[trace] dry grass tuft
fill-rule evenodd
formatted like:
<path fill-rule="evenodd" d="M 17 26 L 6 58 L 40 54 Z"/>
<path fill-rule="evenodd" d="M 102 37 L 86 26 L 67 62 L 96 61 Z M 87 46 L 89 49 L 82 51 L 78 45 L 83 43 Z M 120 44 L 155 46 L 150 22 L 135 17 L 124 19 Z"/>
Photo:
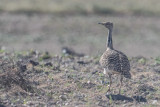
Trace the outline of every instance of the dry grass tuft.
<path fill-rule="evenodd" d="M 22 67 L 19 63 L 15 64 L 11 61 L 12 62 L 8 62 L 8 60 L 4 60 L 1 65 L 1 67 L 3 70 L 3 71 L 0 75 L 0 86 L 6 88 L 6 89 L 10 89 L 10 88 L 15 86 L 15 85 L 20 87 L 27 92 L 31 92 L 33 93 L 34 91 L 29 83 L 30 82 L 26 79 L 24 77 L 22 74 L 22 73 L 24 69 Z"/>

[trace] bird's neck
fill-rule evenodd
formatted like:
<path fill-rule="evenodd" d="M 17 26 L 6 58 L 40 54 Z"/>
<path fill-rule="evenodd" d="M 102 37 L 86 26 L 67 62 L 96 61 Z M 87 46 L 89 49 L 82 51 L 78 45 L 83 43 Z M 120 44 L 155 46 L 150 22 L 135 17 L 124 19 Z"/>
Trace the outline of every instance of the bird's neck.
<path fill-rule="evenodd" d="M 108 36 L 107 44 L 107 48 L 113 49 L 112 36 L 112 29 L 109 29 Z"/>

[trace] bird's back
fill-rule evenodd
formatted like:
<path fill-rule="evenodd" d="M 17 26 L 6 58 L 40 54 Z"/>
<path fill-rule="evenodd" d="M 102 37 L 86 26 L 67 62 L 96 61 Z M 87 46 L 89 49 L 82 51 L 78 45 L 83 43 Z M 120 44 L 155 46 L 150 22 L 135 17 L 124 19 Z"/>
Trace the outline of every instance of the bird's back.
<path fill-rule="evenodd" d="M 124 75 L 124 77 L 129 78 L 131 78 L 131 75 L 129 71 L 130 71 L 130 64 L 128 59 L 126 55 L 119 51 L 113 49 L 107 48 L 107 49 L 103 54 L 100 59 L 100 62 L 101 66 L 109 70 L 109 72 L 114 73 L 118 73 Z"/>

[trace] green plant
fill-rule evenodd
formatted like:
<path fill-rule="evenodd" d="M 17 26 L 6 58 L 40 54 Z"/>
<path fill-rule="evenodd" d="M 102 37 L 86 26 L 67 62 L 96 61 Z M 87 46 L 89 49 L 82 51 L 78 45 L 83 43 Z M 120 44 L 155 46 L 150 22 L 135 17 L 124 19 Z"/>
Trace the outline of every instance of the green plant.
<path fill-rule="evenodd" d="M 50 98 L 54 97 L 53 96 L 53 93 L 51 92 L 47 92 L 46 95 Z"/>
<path fill-rule="evenodd" d="M 109 103 L 112 104 L 113 102 L 112 96 L 110 94 L 109 99 Z"/>
<path fill-rule="evenodd" d="M 27 104 L 27 102 L 25 98 L 23 101 L 23 104 Z"/>
<path fill-rule="evenodd" d="M 156 64 L 160 64 L 160 56 L 159 56 L 155 58 L 155 60 Z"/>
<path fill-rule="evenodd" d="M 105 86 L 102 85 L 98 85 L 97 88 L 98 91 L 102 93 L 103 93 L 107 92 L 108 88 L 109 87 L 105 85 Z"/>
<path fill-rule="evenodd" d="M 146 62 L 146 59 L 144 58 L 142 58 L 138 60 L 138 63 L 143 64 L 147 63 Z"/>
<path fill-rule="evenodd" d="M 122 88 L 120 94 L 124 94 L 124 90 Z"/>
<path fill-rule="evenodd" d="M 42 57 L 42 59 L 48 59 L 52 57 L 48 54 L 44 54 Z"/>
<path fill-rule="evenodd" d="M 103 86 L 101 85 L 97 85 L 97 90 L 101 91 L 103 88 Z"/>
<path fill-rule="evenodd" d="M 99 77 L 104 77 L 104 74 L 103 73 L 99 73 Z"/>
<path fill-rule="evenodd" d="M 4 53 L 6 51 L 1 49 L 0 48 L 0 53 Z"/>
<path fill-rule="evenodd" d="M 76 84 L 79 90 L 80 89 L 82 88 L 82 83 L 81 82 L 77 82 Z"/>
<path fill-rule="evenodd" d="M 49 73 L 48 78 L 53 81 L 54 79 L 52 74 L 50 74 Z"/>

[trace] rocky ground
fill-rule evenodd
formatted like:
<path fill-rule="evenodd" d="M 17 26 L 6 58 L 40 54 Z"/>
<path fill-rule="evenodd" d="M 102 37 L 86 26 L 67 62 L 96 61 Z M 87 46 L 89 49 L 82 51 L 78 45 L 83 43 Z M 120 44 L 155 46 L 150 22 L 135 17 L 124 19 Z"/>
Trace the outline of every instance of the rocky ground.
<path fill-rule="evenodd" d="M 0 107 L 27 107 L 25 106 L 32 107 L 55 107 L 109 107 L 116 106 L 123 107 L 121 106 L 129 107 L 127 106 L 148 107 L 154 106 L 156 107 L 160 106 L 160 58 L 153 58 L 147 59 L 143 57 L 139 57 L 129 58 L 131 65 L 132 80 L 125 79 L 124 80 L 121 92 L 121 94 L 118 94 L 119 86 L 119 78 L 116 74 L 113 77 L 112 93 L 106 93 L 108 87 L 109 81 L 108 77 L 103 74 L 102 69 L 99 64 L 99 56 L 93 57 L 80 55 L 75 53 L 73 54 L 52 55 L 47 52 L 43 53 L 33 50 L 20 52 L 8 53 L 1 50 L 0 57 Z"/>

